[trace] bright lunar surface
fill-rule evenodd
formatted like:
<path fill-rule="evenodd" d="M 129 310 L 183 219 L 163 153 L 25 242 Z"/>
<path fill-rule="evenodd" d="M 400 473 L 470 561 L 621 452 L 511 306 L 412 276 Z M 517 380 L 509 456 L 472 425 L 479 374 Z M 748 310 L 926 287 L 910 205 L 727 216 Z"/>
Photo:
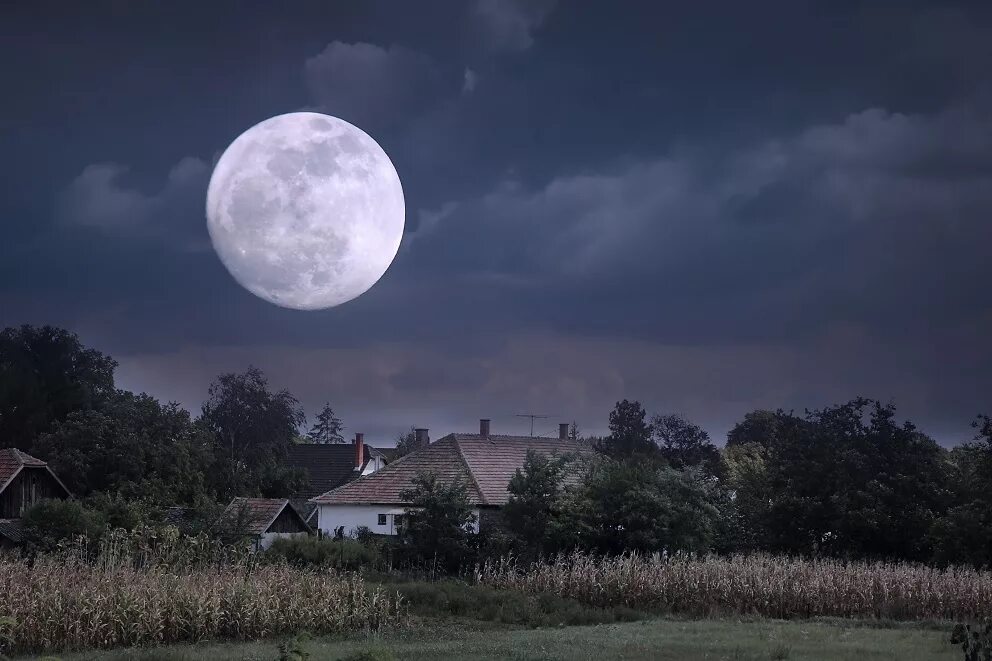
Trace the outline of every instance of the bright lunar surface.
<path fill-rule="evenodd" d="M 381 147 L 362 130 L 340 119 L 310 111 L 275 116 L 248 129 L 226 149 L 212 173 L 207 196 L 207 222 L 212 243 L 221 260 L 237 282 L 261 298 L 284 307 L 305 310 L 333 307 L 360 296 L 380 279 L 396 255 L 404 229 L 405 211 L 403 192 L 397 172 Z"/>

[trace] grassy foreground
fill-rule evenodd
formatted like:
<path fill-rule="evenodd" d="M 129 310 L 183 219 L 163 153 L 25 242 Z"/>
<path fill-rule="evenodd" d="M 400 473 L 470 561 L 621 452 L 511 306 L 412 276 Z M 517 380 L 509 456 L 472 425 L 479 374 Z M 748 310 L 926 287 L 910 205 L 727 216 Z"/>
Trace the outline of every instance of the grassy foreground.
<path fill-rule="evenodd" d="M 369 639 L 348 639 L 316 638 L 305 644 L 313 661 L 355 658 L 362 652 L 378 652 L 368 659 L 564 659 L 643 659 L 701 661 L 773 661 L 811 659 L 826 661 L 869 661 L 874 660 L 933 661 L 961 659 L 961 651 L 950 645 L 948 631 L 912 627 L 876 628 L 841 622 L 794 622 L 762 620 L 750 622 L 727 620 L 651 620 L 629 623 L 537 629 L 520 629 L 503 626 L 431 625 Z M 147 650 L 122 650 L 60 655 L 62 661 L 190 661 L 207 658 L 213 661 L 271 661 L 278 658 L 277 642 L 180 645 Z"/>

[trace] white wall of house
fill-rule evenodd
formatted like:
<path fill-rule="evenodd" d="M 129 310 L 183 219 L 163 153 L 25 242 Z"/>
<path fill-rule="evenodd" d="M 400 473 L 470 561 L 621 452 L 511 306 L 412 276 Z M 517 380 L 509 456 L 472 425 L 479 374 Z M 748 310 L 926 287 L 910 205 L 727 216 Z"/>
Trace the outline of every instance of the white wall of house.
<path fill-rule="evenodd" d="M 401 516 L 406 507 L 402 505 L 332 505 L 320 504 L 318 508 L 318 520 L 317 525 L 324 535 L 333 536 L 337 528 L 343 526 L 345 535 L 352 535 L 357 528 L 365 525 L 373 534 L 390 535 L 398 535 L 396 517 Z M 474 532 L 478 533 L 478 526 L 479 514 L 478 510 L 472 510 L 476 517 Z"/>
<path fill-rule="evenodd" d="M 368 475 L 377 471 L 384 467 L 385 463 L 381 457 L 373 456 L 366 464 L 361 473 L 363 476 Z"/>

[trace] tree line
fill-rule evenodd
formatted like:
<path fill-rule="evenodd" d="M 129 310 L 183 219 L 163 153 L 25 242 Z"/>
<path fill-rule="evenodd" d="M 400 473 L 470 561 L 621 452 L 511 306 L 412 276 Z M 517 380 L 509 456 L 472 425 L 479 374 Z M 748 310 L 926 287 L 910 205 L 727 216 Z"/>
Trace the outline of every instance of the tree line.
<path fill-rule="evenodd" d="M 946 564 L 992 565 L 992 426 L 987 416 L 977 418 L 975 440 L 947 450 L 908 422 L 897 422 L 895 406 L 860 397 L 844 404 L 798 414 L 782 410 L 750 412 L 729 432 L 725 448 L 717 448 L 701 428 L 677 415 L 659 415 L 648 421 L 639 402 L 620 401 L 610 415 L 610 435 L 591 441 L 599 454 L 591 459 L 531 455 L 510 484 L 511 501 L 504 511 L 517 553 L 535 555 L 580 549 L 610 554 L 634 550 L 646 552 L 764 552 L 857 559 L 904 560 Z"/>
<path fill-rule="evenodd" d="M 298 400 L 287 390 L 272 390 L 261 370 L 250 368 L 242 374 L 222 374 L 211 384 L 200 414 L 195 417 L 175 403 L 163 403 L 145 393 L 137 394 L 115 387 L 114 372 L 117 364 L 111 357 L 82 345 L 76 335 L 59 328 L 22 326 L 0 330 L 0 441 L 6 447 L 16 447 L 45 460 L 73 493 L 84 498 L 106 497 L 160 506 L 195 506 L 228 501 L 235 496 L 285 497 L 305 485 L 306 477 L 301 471 L 288 468 L 285 461 L 289 447 L 295 443 L 344 443 L 342 423 L 328 403 L 320 412 L 305 434 L 306 416 Z"/>
<path fill-rule="evenodd" d="M 460 489 L 423 476 L 408 494 L 429 516 L 411 517 L 406 542 L 427 556 L 446 544 L 457 558 L 473 545 L 533 557 L 576 549 L 612 554 L 635 550 L 650 552 L 766 552 L 851 558 L 897 559 L 939 563 L 992 565 L 992 423 L 986 416 L 976 419 L 974 440 L 947 450 L 907 421 L 898 421 L 894 406 L 859 397 L 837 406 L 800 413 L 782 410 L 749 412 L 728 434 L 725 446 L 719 449 L 699 426 L 675 414 L 648 416 L 639 402 L 622 400 L 609 415 L 609 435 L 583 439 L 597 451 L 590 456 L 530 457 L 508 486 L 512 497 L 502 514 L 505 525 L 477 538 L 467 536 L 473 522 Z M 210 507 L 236 496 L 285 497 L 303 487 L 307 476 L 285 465 L 289 447 L 297 442 L 343 442 L 343 425 L 327 404 L 308 429 L 301 404 L 289 391 L 272 389 L 259 369 L 218 376 L 197 416 L 176 405 L 115 387 L 113 358 L 82 345 L 75 335 L 59 328 L 22 326 L 0 330 L 0 442 L 45 459 L 75 494 L 104 513 L 105 520 L 125 522 L 136 503 L 146 510 L 171 506 Z M 407 450 L 415 446 L 413 432 L 400 436 Z"/>

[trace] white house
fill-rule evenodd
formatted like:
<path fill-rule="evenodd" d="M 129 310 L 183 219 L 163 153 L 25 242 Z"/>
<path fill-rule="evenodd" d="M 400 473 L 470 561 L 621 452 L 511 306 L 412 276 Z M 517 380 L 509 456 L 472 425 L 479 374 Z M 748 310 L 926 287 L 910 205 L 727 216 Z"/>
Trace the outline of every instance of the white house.
<path fill-rule="evenodd" d="M 486 525 L 487 518 L 499 510 L 509 499 L 507 487 L 516 470 L 522 468 L 529 450 L 548 455 L 555 454 L 590 453 L 589 445 L 568 438 L 568 425 L 562 424 L 558 438 L 498 435 L 490 434 L 489 420 L 482 419 L 478 434 L 450 434 L 386 465 L 375 473 L 359 478 L 311 499 L 317 507 L 317 526 L 325 535 L 352 534 L 358 527 L 365 527 L 375 534 L 396 535 L 410 503 L 399 496 L 412 487 L 412 478 L 423 472 L 432 472 L 445 483 L 459 480 L 466 485 L 476 518 L 475 530 Z"/>

